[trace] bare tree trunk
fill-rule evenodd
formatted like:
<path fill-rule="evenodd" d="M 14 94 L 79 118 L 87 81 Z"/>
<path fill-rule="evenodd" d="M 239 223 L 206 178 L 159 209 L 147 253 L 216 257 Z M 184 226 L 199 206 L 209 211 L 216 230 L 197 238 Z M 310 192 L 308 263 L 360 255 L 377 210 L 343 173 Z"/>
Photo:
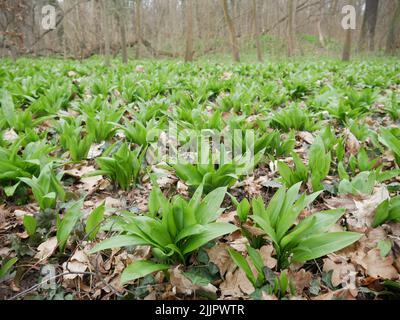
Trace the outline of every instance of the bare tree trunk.
<path fill-rule="evenodd" d="M 136 48 L 135 59 L 139 59 L 140 57 L 140 50 L 142 34 L 141 27 L 141 14 L 142 0 L 136 0 L 135 21 L 135 25 L 136 37 L 137 41 Z"/>
<path fill-rule="evenodd" d="M 111 52 L 111 36 L 110 31 L 111 33 L 110 27 L 111 29 L 110 17 L 108 5 L 108 0 L 102 0 L 103 21 L 104 25 L 103 29 L 104 31 L 104 40 L 105 52 L 104 50 L 105 56 L 105 65 L 109 67 L 111 64 L 111 60 L 110 56 Z"/>
<path fill-rule="evenodd" d="M 240 54 L 238 42 L 236 37 L 236 33 L 234 24 L 229 14 L 227 0 L 221 0 L 221 1 L 223 8 L 225 21 L 228 28 L 229 34 L 230 32 L 230 37 L 232 50 L 233 58 L 235 62 L 240 62 Z"/>
<path fill-rule="evenodd" d="M 359 50 L 362 51 L 368 48 L 369 51 L 374 51 L 375 47 L 375 35 L 376 27 L 378 16 L 379 0 L 366 0 L 366 4 L 362 27 L 361 34 L 359 42 Z"/>
<path fill-rule="evenodd" d="M 296 30 L 296 0 L 288 0 L 288 56 L 290 57 L 294 55 L 296 50 L 296 38 L 295 34 Z"/>
<path fill-rule="evenodd" d="M 116 15 L 116 17 L 120 33 L 121 41 L 122 62 L 127 65 L 128 61 L 127 40 L 126 35 L 126 28 L 125 21 L 126 23 L 123 4 L 122 4 L 117 0 L 114 2 L 116 5 L 117 10 Z"/>
<path fill-rule="evenodd" d="M 394 55 L 396 51 L 398 42 L 398 40 L 396 37 L 400 32 L 400 0 L 396 0 L 396 8 L 395 13 L 392 20 L 387 38 L 386 49 L 386 53 L 390 55 Z"/>
<path fill-rule="evenodd" d="M 346 37 L 344 46 L 343 50 L 342 61 L 350 61 L 351 56 L 352 38 L 353 29 L 349 29 L 347 30 L 346 31 Z"/>
<path fill-rule="evenodd" d="M 188 62 L 194 61 L 193 60 L 194 53 L 193 46 L 193 0 L 186 0 L 186 13 L 185 11 L 186 19 L 186 42 L 185 57 L 185 61 Z"/>
<path fill-rule="evenodd" d="M 262 63 L 263 61 L 263 54 L 262 45 L 260 39 L 260 29 L 258 17 L 257 12 L 257 2 L 258 1 L 254 0 L 252 2 L 252 18 L 254 25 L 254 38 L 256 45 L 257 53 L 257 57 L 258 61 Z"/>
<path fill-rule="evenodd" d="M 319 37 L 319 41 L 322 48 L 325 48 L 325 41 L 324 36 L 322 30 L 322 23 L 324 15 L 323 14 L 324 4 L 324 0 L 321 0 L 320 7 L 319 20 L 318 18 L 317 26 Z"/>

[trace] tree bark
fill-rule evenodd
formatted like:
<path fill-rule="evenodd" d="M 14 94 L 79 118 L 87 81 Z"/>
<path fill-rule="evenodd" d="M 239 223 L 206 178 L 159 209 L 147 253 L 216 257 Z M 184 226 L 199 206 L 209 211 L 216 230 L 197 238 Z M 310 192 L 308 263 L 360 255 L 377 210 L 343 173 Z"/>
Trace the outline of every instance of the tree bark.
<path fill-rule="evenodd" d="M 104 47 L 105 61 L 105 65 L 109 67 L 111 64 L 111 59 L 110 55 L 111 51 L 111 36 L 110 31 L 111 33 L 110 27 L 111 29 L 110 17 L 108 5 L 108 0 L 102 0 L 103 21 L 104 25 L 103 29 L 104 31 Z"/>
<path fill-rule="evenodd" d="M 369 51 L 374 51 L 375 47 L 375 35 L 376 27 L 378 16 L 379 0 L 366 0 L 366 4 L 361 33 L 359 43 L 359 51 L 363 51 L 368 48 Z"/>
<path fill-rule="evenodd" d="M 230 17 L 228 9 L 228 5 L 227 0 L 221 0 L 222 6 L 223 8 L 225 21 L 229 31 L 233 58 L 235 62 L 240 62 L 240 54 L 238 42 L 236 37 L 236 33 L 234 24 L 231 17 Z"/>
<path fill-rule="evenodd" d="M 142 0 L 136 0 L 135 17 L 135 29 L 137 41 L 136 51 L 135 54 L 135 58 L 136 60 L 139 59 L 141 54 L 140 49 L 141 40 L 142 36 L 141 25 L 141 14 Z"/>
<path fill-rule="evenodd" d="M 400 32 L 400 0 L 396 0 L 396 8 L 395 13 L 391 22 L 388 35 L 387 38 L 386 49 L 386 53 L 390 55 L 394 55 L 396 51 L 399 40 L 398 40 L 397 36 Z"/>
<path fill-rule="evenodd" d="M 185 10 L 186 20 L 186 39 L 185 58 L 185 62 L 189 62 L 193 61 L 194 52 L 193 47 L 193 0 L 186 0 L 186 6 Z"/>
<path fill-rule="evenodd" d="M 287 53 L 289 57 L 293 56 L 295 54 L 296 48 L 296 38 L 295 34 L 296 30 L 296 9 L 295 11 L 296 5 L 296 0 L 288 0 L 288 51 Z"/>
<path fill-rule="evenodd" d="M 346 31 L 346 37 L 344 45 L 342 57 L 342 61 L 350 61 L 351 56 L 352 38 L 353 29 L 349 29 L 347 30 Z"/>
<path fill-rule="evenodd" d="M 254 27 L 254 39 L 256 44 L 257 56 L 258 61 L 262 63 L 264 61 L 263 56 L 263 52 L 262 45 L 260 39 L 260 29 L 258 17 L 257 12 L 257 2 L 256 0 L 252 0 L 252 12 Z"/>

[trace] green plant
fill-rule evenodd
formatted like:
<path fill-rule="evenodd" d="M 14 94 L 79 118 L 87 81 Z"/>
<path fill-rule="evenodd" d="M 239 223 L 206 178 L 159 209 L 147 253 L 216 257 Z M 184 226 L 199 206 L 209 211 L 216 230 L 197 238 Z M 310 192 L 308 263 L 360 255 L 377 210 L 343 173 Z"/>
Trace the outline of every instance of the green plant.
<path fill-rule="evenodd" d="M 124 126 L 117 123 L 113 123 L 115 127 L 123 131 L 128 141 L 136 144 L 142 147 L 146 147 L 150 143 L 155 142 L 158 138 L 159 131 L 158 128 L 159 124 L 153 119 L 143 125 L 139 120 L 135 120 L 133 123 L 127 122 Z"/>
<path fill-rule="evenodd" d="M 103 202 L 100 206 L 93 210 L 92 212 L 89 216 L 86 223 L 85 229 L 86 235 L 87 233 L 88 240 L 93 240 L 96 236 L 98 232 L 100 229 L 100 225 L 104 219 L 105 207 L 105 202 Z"/>
<path fill-rule="evenodd" d="M 234 232 L 237 228 L 233 225 L 227 223 L 215 222 L 224 210 L 220 208 L 226 193 L 226 188 L 218 188 L 202 199 L 203 185 L 197 189 L 189 202 L 179 196 L 169 200 L 164 196 L 159 188 L 153 181 L 153 189 L 149 204 L 149 216 L 139 216 L 125 215 L 124 220 L 117 223 L 122 231 L 121 235 L 105 240 L 94 248 L 91 252 L 95 252 L 116 247 L 140 245 L 150 245 L 153 249 L 153 255 L 159 263 L 154 263 L 150 261 L 141 261 L 135 262 L 126 268 L 122 274 L 121 279 L 123 283 L 134 280 L 156 271 L 168 269 L 174 263 L 181 263 L 186 264 L 190 255 L 198 249 L 212 240 L 229 233 Z"/>
<path fill-rule="evenodd" d="M 125 110 L 121 110 L 117 109 L 103 109 L 97 112 L 93 111 L 86 111 L 86 126 L 88 134 L 93 137 L 95 142 L 100 143 L 103 141 L 108 141 L 115 133 L 117 129 L 113 123 L 118 123 L 120 120 Z"/>
<path fill-rule="evenodd" d="M 376 166 L 378 162 L 378 159 L 370 160 L 369 156 L 364 148 L 361 148 L 358 153 L 356 157 L 352 155 L 349 158 L 349 166 L 354 174 L 355 172 L 356 174 L 357 170 L 360 172 L 368 171 L 372 171 Z"/>
<path fill-rule="evenodd" d="M 351 194 L 356 195 L 363 194 L 370 195 L 373 193 L 374 189 L 377 179 L 377 175 L 375 171 L 371 172 L 361 172 L 350 181 L 346 179 L 341 180 L 338 187 L 339 194 Z"/>
<path fill-rule="evenodd" d="M 2 265 L 0 269 L 0 281 L 4 279 L 7 275 L 11 269 L 14 264 L 18 261 L 18 260 L 17 256 L 6 261 L 3 261 Z"/>
<path fill-rule="evenodd" d="M 397 163 L 400 167 L 400 129 L 398 128 L 394 128 L 392 129 L 383 129 L 381 130 L 381 134 L 379 137 L 379 141 L 390 149 L 393 153 L 395 157 Z"/>
<path fill-rule="evenodd" d="M 85 134 L 83 131 L 83 127 L 76 127 L 72 125 L 67 122 L 64 122 L 61 127 L 60 142 L 64 149 L 69 151 L 72 161 L 78 162 L 87 158 L 90 148 L 95 138 L 90 134 Z"/>
<path fill-rule="evenodd" d="M 81 217 L 82 213 L 81 209 L 82 209 L 84 198 L 71 205 L 66 211 L 62 219 L 57 215 L 57 231 L 56 236 L 59 248 L 61 252 L 64 252 L 67 241 L 75 226 Z"/>
<path fill-rule="evenodd" d="M 289 295 L 295 295 L 295 288 L 287 276 L 286 271 L 281 272 L 280 277 L 276 276 L 274 272 L 264 265 L 263 259 L 258 251 L 250 246 L 247 246 L 247 251 L 250 259 L 257 273 L 255 276 L 249 263 L 240 253 L 233 249 L 229 249 L 229 253 L 235 263 L 239 267 L 245 272 L 246 276 L 256 290 L 263 291 L 270 295 L 274 295 L 281 299 Z"/>
<path fill-rule="evenodd" d="M 118 186 L 124 190 L 128 190 L 137 180 L 141 169 L 146 150 L 142 151 L 138 150 L 132 151 L 127 143 L 122 143 L 118 150 L 110 157 L 100 157 L 95 160 L 100 169 L 89 174 L 88 176 L 95 176 L 102 175 L 108 177 L 111 181 L 115 182 Z"/>
<path fill-rule="evenodd" d="M 29 128 L 34 128 L 51 117 L 43 117 L 35 119 L 30 109 L 22 110 L 16 110 L 11 94 L 7 90 L 2 90 L 1 104 L 2 106 L 2 115 L 9 126 L 11 128 L 18 132 L 22 132 Z"/>
<path fill-rule="evenodd" d="M 259 161 L 261 153 L 254 156 L 254 159 L 248 159 L 247 155 L 225 162 L 223 158 L 221 160 L 219 164 L 214 164 L 210 162 L 209 164 L 202 164 L 180 163 L 172 165 L 172 167 L 175 171 L 177 176 L 184 181 L 190 186 L 195 188 L 203 184 L 205 193 L 208 193 L 217 188 L 222 187 L 232 187 L 240 178 L 242 176 L 250 172 Z"/>
<path fill-rule="evenodd" d="M 267 208 L 265 208 L 264 203 L 261 197 L 253 200 L 252 204 L 253 214 L 251 217 L 262 229 L 273 242 L 278 261 L 278 269 L 284 269 L 294 262 L 304 262 L 321 257 L 325 255 L 336 251 L 348 246 L 361 238 L 361 234 L 349 232 L 327 232 L 345 213 L 344 209 L 333 210 L 316 213 L 306 218 L 296 225 L 294 225 L 302 210 L 314 201 L 321 192 L 318 192 L 307 196 L 303 193 L 299 198 L 298 194 L 301 183 L 299 183 L 287 190 L 281 187 L 271 200 Z"/>
<path fill-rule="evenodd" d="M 25 215 L 23 219 L 23 224 L 26 231 L 31 238 L 36 232 L 37 226 L 37 221 L 35 218 L 35 217 L 29 215 Z"/>
<path fill-rule="evenodd" d="M 41 209 L 43 210 L 51 208 L 55 208 L 57 199 L 64 200 L 65 196 L 65 192 L 62 185 L 60 181 L 60 177 L 56 176 L 53 170 L 53 163 L 49 163 L 42 168 L 38 177 L 27 178 L 25 177 L 18 178 L 24 183 L 31 187 L 33 194 Z"/>
<path fill-rule="evenodd" d="M 287 132 L 291 130 L 303 131 L 307 131 L 311 132 L 316 130 L 318 126 L 316 124 L 308 113 L 295 104 L 283 109 L 279 112 L 274 114 L 271 120 L 271 126 L 274 128 L 283 130 Z"/>
<path fill-rule="evenodd" d="M 387 199 L 380 204 L 377 208 L 375 214 L 372 226 L 375 228 L 379 226 L 388 221 L 400 222 L 400 196 L 395 197 L 390 199 Z"/>
<path fill-rule="evenodd" d="M 391 92 L 393 93 L 389 96 L 391 97 L 386 100 L 387 101 L 385 105 L 384 111 L 390 116 L 393 121 L 396 121 L 400 119 L 400 99 L 398 95 L 394 92 Z"/>
<path fill-rule="evenodd" d="M 278 162 L 278 170 L 281 176 L 281 180 L 288 188 L 299 182 L 306 182 L 310 176 L 310 178 L 313 191 L 323 190 L 323 186 L 321 182 L 325 179 L 329 172 L 331 164 L 331 152 L 326 152 L 324 143 L 321 137 L 317 137 L 310 149 L 308 154 L 309 160 L 308 166 L 306 166 L 295 152 L 292 152 L 292 157 L 296 168 L 291 169 L 288 165 L 281 161 Z"/>

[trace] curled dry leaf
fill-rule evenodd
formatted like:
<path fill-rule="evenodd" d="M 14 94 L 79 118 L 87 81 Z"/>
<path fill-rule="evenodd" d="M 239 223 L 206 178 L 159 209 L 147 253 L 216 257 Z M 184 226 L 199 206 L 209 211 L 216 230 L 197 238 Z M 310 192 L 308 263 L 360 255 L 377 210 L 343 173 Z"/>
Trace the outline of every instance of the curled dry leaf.
<path fill-rule="evenodd" d="M 275 268 L 277 264 L 277 260 L 274 258 L 272 256 L 274 252 L 274 248 L 273 245 L 265 245 L 267 246 L 263 246 L 259 251 L 264 263 L 264 266 L 266 266 L 271 269 Z"/>
<path fill-rule="evenodd" d="M 330 256 L 322 261 L 324 261 L 323 270 L 325 272 L 333 271 L 331 280 L 333 287 L 337 287 L 342 284 L 345 285 L 351 282 L 355 283 L 355 278 L 356 270 L 353 264 L 348 263 L 347 260 L 340 257 L 336 255 L 328 255 Z"/>
<path fill-rule="evenodd" d="M 225 281 L 221 283 L 220 287 L 221 293 L 221 298 L 227 297 L 238 298 L 242 298 L 249 295 L 254 292 L 254 288 L 250 281 L 247 278 L 243 270 L 237 267 L 234 271 L 230 270 L 227 272 Z"/>
<path fill-rule="evenodd" d="M 313 144 L 315 139 L 313 135 L 309 132 L 305 131 L 301 132 L 299 132 L 298 135 L 301 140 L 306 142 L 307 143 L 311 145 Z"/>
<path fill-rule="evenodd" d="M 182 273 L 181 266 L 177 266 L 170 269 L 170 283 L 173 287 L 173 291 L 177 294 L 190 295 L 194 294 L 196 292 L 201 291 L 211 293 L 216 293 L 218 289 L 210 283 L 206 286 L 201 286 L 195 285 Z"/>
<path fill-rule="evenodd" d="M 305 288 L 309 287 L 312 279 L 312 274 L 309 272 L 303 269 L 300 270 L 296 272 L 289 271 L 289 277 L 295 285 L 297 294 L 300 295 L 302 294 Z"/>
<path fill-rule="evenodd" d="M 381 186 L 376 188 L 372 196 L 362 196 L 357 197 L 352 195 L 344 195 L 335 198 L 324 200 L 327 206 L 332 209 L 339 208 L 343 208 L 347 209 L 346 219 L 348 226 L 351 231 L 360 232 L 364 233 L 365 232 L 372 227 L 372 223 L 376 209 L 380 203 L 389 198 L 390 196 L 386 186 Z"/>
<path fill-rule="evenodd" d="M 66 274 L 68 275 L 63 276 L 64 280 L 72 280 L 78 277 L 83 278 L 83 274 L 82 273 L 86 271 L 88 268 L 89 264 L 89 260 L 86 254 L 83 250 L 77 250 L 71 258 L 70 261 L 64 262 L 62 266 L 63 268 L 63 273 L 66 273 L 71 272 L 71 274 Z"/>
<path fill-rule="evenodd" d="M 351 154 L 356 156 L 358 153 L 360 149 L 360 143 L 354 135 L 349 129 L 347 129 L 345 130 L 346 138 L 346 151 Z"/>
<path fill-rule="evenodd" d="M 386 257 L 382 257 L 379 249 L 375 248 L 365 253 L 361 251 L 358 251 L 353 260 L 364 269 L 367 275 L 376 278 L 388 279 L 395 280 L 399 278 L 399 274 L 393 265 L 394 261 L 392 254 Z"/>
<path fill-rule="evenodd" d="M 42 262 L 43 262 L 52 256 L 57 247 L 57 239 L 56 237 L 52 237 L 41 244 L 37 247 L 38 253 L 34 257 Z"/>
<path fill-rule="evenodd" d="M 210 249 L 206 250 L 209 257 L 209 261 L 216 265 L 218 268 L 220 272 L 221 277 L 224 277 L 227 271 L 233 267 L 235 266 L 227 250 L 229 246 L 225 244 L 218 244 L 216 245 Z"/>

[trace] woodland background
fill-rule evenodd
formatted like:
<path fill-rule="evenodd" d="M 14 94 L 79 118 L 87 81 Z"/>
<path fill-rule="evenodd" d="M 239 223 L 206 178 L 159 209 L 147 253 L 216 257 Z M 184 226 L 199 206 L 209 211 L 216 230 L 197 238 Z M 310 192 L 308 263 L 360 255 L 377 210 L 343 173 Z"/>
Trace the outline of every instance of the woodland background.
<path fill-rule="evenodd" d="M 104 55 L 108 64 L 111 57 L 120 55 L 124 62 L 131 58 L 181 58 L 187 61 L 211 56 L 216 57 L 231 53 L 234 60 L 238 61 L 248 57 L 262 61 L 275 56 L 281 57 L 285 51 L 287 56 L 316 54 L 328 56 L 342 54 L 344 59 L 348 59 L 350 52 L 359 53 L 380 53 L 395 54 L 400 45 L 400 0 L 394 0 L 196 0 L 0 0 L 0 57 L 10 56 L 16 58 L 22 55 L 45 56 L 58 56 L 66 58 L 83 59 L 98 55 Z M 343 5 L 353 4 L 357 11 L 357 30 L 344 31 L 341 25 Z M 50 3 L 57 9 L 56 30 L 43 30 L 41 22 L 43 18 L 41 9 Z"/>

